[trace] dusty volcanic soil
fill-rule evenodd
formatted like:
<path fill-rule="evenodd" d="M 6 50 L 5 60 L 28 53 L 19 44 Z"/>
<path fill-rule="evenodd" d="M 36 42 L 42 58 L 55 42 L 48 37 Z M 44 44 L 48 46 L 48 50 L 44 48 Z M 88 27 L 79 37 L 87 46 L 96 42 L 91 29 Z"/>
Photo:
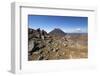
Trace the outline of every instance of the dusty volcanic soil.
<path fill-rule="evenodd" d="M 64 35 L 63 33 L 63 36 L 56 34 L 58 35 L 48 34 L 46 31 L 38 29 L 37 30 L 31 29 L 29 29 L 28 38 L 28 59 L 29 61 L 36 60 L 51 60 L 66 59 L 77 59 L 84 58 L 88 58 L 88 39 L 87 34 L 66 34 Z"/>

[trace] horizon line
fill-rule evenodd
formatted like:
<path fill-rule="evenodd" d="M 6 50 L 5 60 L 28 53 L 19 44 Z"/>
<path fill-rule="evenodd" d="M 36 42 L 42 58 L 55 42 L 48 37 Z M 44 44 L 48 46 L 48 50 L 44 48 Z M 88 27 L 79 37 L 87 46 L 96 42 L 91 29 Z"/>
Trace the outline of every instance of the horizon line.
<path fill-rule="evenodd" d="M 55 29 L 59 29 L 65 33 L 89 33 L 87 32 L 66 32 L 59 28 L 54 28 L 53 31 Z M 48 31 L 40 28 L 41 31 L 42 30 L 46 31 L 47 33 L 50 33 L 52 30 L 51 31 L 49 32 L 47 32 Z M 31 27 L 27 27 L 35 30 L 39 29 L 39 28 L 35 29 Z"/>

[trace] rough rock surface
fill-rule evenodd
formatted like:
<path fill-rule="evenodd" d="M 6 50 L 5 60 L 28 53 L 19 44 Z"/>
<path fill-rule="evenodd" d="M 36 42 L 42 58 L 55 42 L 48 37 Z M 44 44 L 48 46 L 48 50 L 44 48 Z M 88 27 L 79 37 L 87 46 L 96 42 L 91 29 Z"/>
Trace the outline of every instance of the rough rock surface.
<path fill-rule="evenodd" d="M 56 29 L 56 31 L 58 31 L 58 32 L 52 31 L 52 33 L 50 33 L 49 34 L 46 31 L 42 30 L 40 28 L 36 30 L 30 28 L 28 29 L 28 59 L 30 62 L 31 60 L 79 59 L 79 58 L 87 58 L 88 57 L 88 49 L 87 49 L 87 45 L 88 43 L 87 43 L 87 34 L 84 35 L 69 35 L 69 34 L 66 35 L 63 31 L 61 31 L 60 29 L 58 30 Z M 60 30 L 60 33 L 59 33 L 59 30 Z M 54 33 L 53 32 L 54 32 Z M 62 33 L 61 32 L 62 32 Z"/>

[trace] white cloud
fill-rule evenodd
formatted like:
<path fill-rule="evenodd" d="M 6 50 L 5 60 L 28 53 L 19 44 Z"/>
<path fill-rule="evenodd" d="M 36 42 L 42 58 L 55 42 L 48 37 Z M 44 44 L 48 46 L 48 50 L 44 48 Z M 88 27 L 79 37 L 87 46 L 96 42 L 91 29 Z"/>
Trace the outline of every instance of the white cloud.
<path fill-rule="evenodd" d="M 82 32 L 81 28 L 77 28 L 76 27 L 75 32 L 79 33 Z"/>
<path fill-rule="evenodd" d="M 80 28 L 76 28 L 76 31 L 81 31 L 81 29 Z"/>

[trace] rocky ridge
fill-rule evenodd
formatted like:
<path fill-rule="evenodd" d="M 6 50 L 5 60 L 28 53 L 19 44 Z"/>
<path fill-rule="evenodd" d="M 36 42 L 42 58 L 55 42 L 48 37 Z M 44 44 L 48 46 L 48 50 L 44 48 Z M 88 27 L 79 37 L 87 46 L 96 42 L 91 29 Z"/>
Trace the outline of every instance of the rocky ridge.
<path fill-rule="evenodd" d="M 57 28 L 52 31 L 49 33 L 48 33 L 45 31 L 40 29 L 40 28 L 35 30 L 30 28 L 28 30 L 28 58 L 29 62 L 31 60 L 48 60 L 63 59 L 68 59 L 75 58 L 73 59 L 82 58 L 87 58 L 87 45 L 84 45 L 82 42 L 82 41 L 85 42 L 83 41 L 87 42 L 87 37 L 85 37 L 86 38 L 85 40 L 81 38 L 85 38 L 81 36 L 80 36 L 75 39 L 75 37 L 73 40 L 73 37 L 69 35 L 66 35 L 62 30 L 58 29 Z"/>

